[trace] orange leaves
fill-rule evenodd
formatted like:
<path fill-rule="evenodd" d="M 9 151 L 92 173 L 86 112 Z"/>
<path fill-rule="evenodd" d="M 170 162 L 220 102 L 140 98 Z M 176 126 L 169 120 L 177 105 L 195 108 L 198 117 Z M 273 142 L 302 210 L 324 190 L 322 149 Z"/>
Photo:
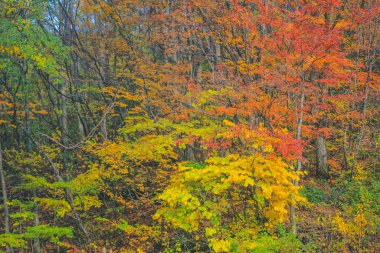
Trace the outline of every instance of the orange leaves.
<path fill-rule="evenodd" d="M 123 87 L 119 88 L 113 87 L 114 86 L 110 86 L 102 89 L 101 91 L 106 94 L 112 98 L 115 98 L 119 100 L 134 101 L 139 101 L 140 99 L 140 97 L 139 96 L 128 91 Z M 121 106 L 122 107 L 126 107 L 126 104 L 122 103 L 121 101 L 117 101 Z"/>
<path fill-rule="evenodd" d="M 4 100 L 0 100 L 0 105 L 3 107 L 10 107 L 8 108 L 12 107 L 13 104 L 8 101 Z"/>
<path fill-rule="evenodd" d="M 49 113 L 45 110 L 35 110 L 31 112 L 33 112 L 33 113 L 41 115 L 46 115 Z"/>
<path fill-rule="evenodd" d="M 237 109 L 235 108 L 230 108 L 222 106 L 218 107 L 217 110 L 218 115 L 234 116 L 237 112 Z"/>

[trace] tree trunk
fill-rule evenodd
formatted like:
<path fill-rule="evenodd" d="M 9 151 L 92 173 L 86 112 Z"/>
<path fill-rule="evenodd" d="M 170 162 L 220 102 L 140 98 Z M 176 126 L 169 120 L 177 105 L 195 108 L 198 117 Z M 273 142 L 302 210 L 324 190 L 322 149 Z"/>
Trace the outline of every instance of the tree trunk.
<path fill-rule="evenodd" d="M 297 137 L 296 135 L 297 140 L 301 140 L 302 134 L 303 114 L 303 109 L 305 96 L 303 88 L 302 90 L 300 105 L 300 110 L 299 117 L 297 117 Z M 296 220 L 295 207 L 294 205 L 290 205 L 290 214 L 291 230 L 291 234 L 292 232 L 295 236 L 297 233 L 297 225 Z M 297 162 L 297 166 L 296 169 L 297 171 L 301 171 L 302 167 L 302 163 L 300 159 L 300 157 Z M 294 183 L 295 186 L 298 186 L 299 184 L 298 180 L 295 180 Z"/>
<path fill-rule="evenodd" d="M 215 61 L 214 65 L 216 66 L 220 63 L 221 55 L 221 46 L 220 44 L 216 42 L 215 45 L 215 56 L 214 61 Z"/>
<path fill-rule="evenodd" d="M 5 177 L 3 167 L 2 155 L 2 151 L 1 142 L 0 145 L 0 176 L 2 192 L 3 203 L 4 215 L 4 222 L 5 230 L 4 228 L 5 233 L 10 233 L 10 229 L 9 212 L 9 208 L 7 202 L 8 202 L 6 184 Z M 10 245 L 7 244 L 6 248 L 7 252 L 13 252 L 13 250 Z"/>
<path fill-rule="evenodd" d="M 100 120 L 102 120 L 100 128 L 101 128 L 101 130 L 103 141 L 106 141 L 108 139 L 107 132 L 107 116 L 105 115 L 103 119 Z"/>
<path fill-rule="evenodd" d="M 28 102 L 26 99 L 25 104 L 25 120 L 26 136 L 26 140 L 25 147 L 26 145 L 26 150 L 29 154 L 32 150 L 32 142 L 30 138 L 31 134 L 31 129 L 29 117 L 29 111 Z M 38 205 L 36 202 L 34 205 L 34 223 L 35 227 L 40 225 L 39 218 L 39 210 Z M 38 237 L 34 239 L 33 246 L 33 252 L 38 253 L 42 252 L 41 251 L 41 246 L 39 237 Z M 37 190 L 33 188 L 32 193 L 33 198 L 37 198 Z"/>
<path fill-rule="evenodd" d="M 348 170 L 349 168 L 347 153 L 347 133 L 348 127 L 346 126 L 344 130 L 343 147 L 343 155 L 345 166 L 345 170 Z"/>
<path fill-rule="evenodd" d="M 35 226 L 39 226 L 40 225 L 39 216 L 39 208 L 37 203 L 35 203 L 34 206 L 34 224 Z M 33 249 L 35 253 L 40 253 L 41 251 L 41 245 L 39 237 L 38 237 L 34 239 L 33 245 Z M 37 197 L 37 192 L 34 188 L 32 191 L 32 193 L 34 198 Z"/>
<path fill-rule="evenodd" d="M 81 141 L 84 140 L 86 135 L 85 134 L 84 126 L 83 125 L 81 119 L 79 115 L 79 112 L 77 115 L 78 131 L 79 129 L 80 139 Z"/>
<path fill-rule="evenodd" d="M 326 142 L 324 137 L 319 135 L 316 141 L 316 161 L 317 171 L 317 175 L 324 178 L 329 178 L 329 173 L 327 161 L 327 157 Z"/>
<path fill-rule="evenodd" d="M 365 130 L 366 114 L 367 102 L 369 89 L 368 82 L 370 78 L 371 70 L 371 68 L 367 76 L 366 86 L 365 93 L 363 108 L 363 115 L 362 124 L 360 132 L 358 139 L 358 142 L 355 151 L 353 159 L 351 171 L 350 176 L 351 180 L 352 179 L 356 171 L 356 165 L 360 150 L 362 142 L 364 135 Z"/>

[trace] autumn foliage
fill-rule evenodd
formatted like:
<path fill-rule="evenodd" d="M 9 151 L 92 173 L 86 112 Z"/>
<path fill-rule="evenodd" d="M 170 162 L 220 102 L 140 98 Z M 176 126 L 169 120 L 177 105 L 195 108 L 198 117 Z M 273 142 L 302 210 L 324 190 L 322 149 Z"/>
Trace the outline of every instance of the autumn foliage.
<path fill-rule="evenodd" d="M 53 0 L 43 1 L 5 0 L 0 2 L 0 195 L 0 252 L 314 252 L 379 252 L 379 227 L 380 103 L 380 4 L 374 0 L 248 0 L 244 1 L 230 0 Z"/>

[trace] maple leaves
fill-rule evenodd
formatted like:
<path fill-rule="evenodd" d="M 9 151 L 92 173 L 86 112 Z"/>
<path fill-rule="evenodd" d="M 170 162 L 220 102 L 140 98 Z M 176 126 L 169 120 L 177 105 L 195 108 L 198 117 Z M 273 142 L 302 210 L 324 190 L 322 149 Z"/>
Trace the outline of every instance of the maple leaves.
<path fill-rule="evenodd" d="M 303 200 L 298 194 L 298 190 L 291 181 L 298 179 L 298 175 L 289 169 L 288 165 L 279 159 L 266 158 L 256 154 L 249 157 L 244 157 L 237 155 L 230 155 L 224 158 L 218 157 L 212 157 L 206 160 L 206 165 L 196 166 L 189 164 L 180 165 L 178 173 L 172 180 L 171 185 L 158 197 L 166 203 L 159 209 L 155 216 L 156 220 L 163 218 L 174 226 L 190 232 L 196 232 L 202 227 L 206 226 L 205 234 L 200 236 L 206 237 L 213 249 L 217 252 L 227 252 L 231 250 L 231 245 L 242 242 L 240 250 L 245 250 L 255 247 L 246 243 L 256 237 L 260 226 L 265 225 L 270 228 L 282 222 L 288 218 L 287 207 L 292 195 L 293 201 Z M 247 238 L 235 237 L 227 231 L 236 231 L 237 228 L 242 234 L 244 230 L 251 235 Z M 239 196 L 246 196 L 244 210 L 235 210 L 235 215 L 229 212 L 238 207 L 240 202 Z M 232 221 L 230 215 L 240 217 L 245 220 L 244 225 Z M 264 220 L 254 220 L 254 217 L 261 217 L 266 220 L 265 224 L 259 224 Z M 229 239 L 220 240 L 222 234 Z M 250 227 L 249 224 L 257 224 Z M 205 225 L 210 223 L 211 227 Z"/>
<path fill-rule="evenodd" d="M 327 180 L 320 178 L 327 196 L 333 195 L 333 184 L 340 188 L 357 182 L 372 185 L 364 171 L 376 171 L 378 156 L 379 72 L 378 68 L 379 22 L 379 7 L 376 1 L 330 0 L 283 1 L 259 0 L 236 1 L 192 0 L 188 1 L 154 0 L 80 1 L 69 0 L 56 2 L 3 1 L 0 5 L 0 56 L 2 60 L 0 67 L 0 135 L 4 151 L 6 188 L 12 198 L 9 202 L 11 235 L 0 235 L 0 247 L 29 248 L 27 240 L 41 240 L 43 250 L 53 250 L 53 243 L 74 251 L 98 251 L 104 247 L 123 252 L 248 252 L 307 251 L 309 247 L 332 251 L 337 247 L 322 245 L 312 245 L 315 234 L 301 238 L 305 245 L 286 231 L 293 231 L 293 222 L 289 225 L 289 216 L 295 206 L 304 204 L 298 183 L 310 184 L 321 166 L 325 168 Z M 317 238 L 335 238 L 345 247 L 365 248 L 372 239 L 377 215 L 368 205 L 376 191 L 374 186 L 365 188 L 370 194 L 353 194 L 362 196 L 358 204 L 341 205 L 345 200 L 340 199 L 328 207 L 316 206 L 327 211 L 331 221 L 318 228 Z M 316 213 L 307 206 L 299 210 L 301 218 Z M 299 218 L 299 226 L 302 234 L 309 223 Z M 308 176 L 301 181 L 307 170 Z"/>
<path fill-rule="evenodd" d="M 213 156 L 207 158 L 204 164 L 180 163 L 178 170 L 173 176 L 170 184 L 158 198 L 165 203 L 156 213 L 154 217 L 159 220 L 163 219 L 171 224 L 176 228 L 180 228 L 209 241 L 211 247 L 217 252 L 228 252 L 239 243 L 243 243 L 237 248 L 243 251 L 254 248 L 254 243 L 248 243 L 255 238 L 259 237 L 258 232 L 261 226 L 265 226 L 270 229 L 288 219 L 287 205 L 305 200 L 298 193 L 298 187 L 293 185 L 293 181 L 299 179 L 299 175 L 281 158 L 275 155 L 274 149 L 269 143 L 276 143 L 273 137 L 265 138 L 263 132 L 251 131 L 243 127 L 240 132 L 244 133 L 240 137 L 248 142 L 244 145 L 254 147 L 249 155 L 230 154 L 225 157 Z M 236 133 L 227 131 L 219 134 L 227 138 L 238 138 Z M 229 233 L 237 229 L 247 237 L 241 238 L 237 235 Z M 235 216 L 245 220 L 243 224 L 233 222 Z M 238 127 L 230 121 L 224 121 L 226 125 L 233 128 Z M 244 210 L 239 208 L 243 201 Z M 258 221 L 253 217 L 261 217 Z M 222 240 L 221 235 L 228 238 Z M 239 196 L 246 196 L 243 200 Z M 207 228 L 202 232 L 203 227 Z"/>

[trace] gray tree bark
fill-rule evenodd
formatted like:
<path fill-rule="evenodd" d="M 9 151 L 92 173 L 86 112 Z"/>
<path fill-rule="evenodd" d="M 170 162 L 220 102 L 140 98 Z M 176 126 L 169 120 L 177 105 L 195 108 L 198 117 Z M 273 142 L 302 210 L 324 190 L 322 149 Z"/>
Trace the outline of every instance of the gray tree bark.
<path fill-rule="evenodd" d="M 327 162 L 327 156 L 326 141 L 324 137 L 319 135 L 316 141 L 316 159 L 317 175 L 324 178 L 329 178 L 329 170 Z"/>
<path fill-rule="evenodd" d="M 300 105 L 299 110 L 300 108 L 300 112 L 298 117 L 297 118 L 297 137 L 296 135 L 297 140 L 301 140 L 302 136 L 303 113 L 304 102 L 305 98 L 304 90 L 302 90 Z M 290 219 L 291 227 L 291 231 L 295 236 L 297 233 L 297 224 L 296 220 L 295 207 L 292 205 L 290 205 Z M 297 171 L 301 171 L 302 167 L 302 163 L 300 159 L 297 160 L 297 165 L 296 169 Z M 295 186 L 298 186 L 299 184 L 298 180 L 295 180 L 294 183 Z"/>

